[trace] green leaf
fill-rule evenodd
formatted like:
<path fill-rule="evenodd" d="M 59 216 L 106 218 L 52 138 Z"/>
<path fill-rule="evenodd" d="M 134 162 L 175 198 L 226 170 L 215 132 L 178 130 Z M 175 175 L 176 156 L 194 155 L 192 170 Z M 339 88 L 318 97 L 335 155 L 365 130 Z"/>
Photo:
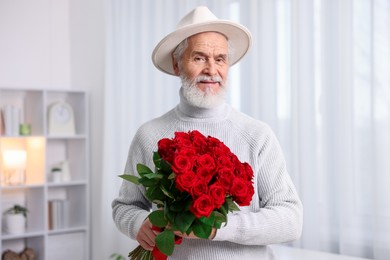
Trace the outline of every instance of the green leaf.
<path fill-rule="evenodd" d="M 153 173 L 153 171 L 145 165 L 141 164 L 137 164 L 137 170 L 140 176 L 143 177 L 143 175 L 150 173 Z"/>
<path fill-rule="evenodd" d="M 155 240 L 157 248 L 164 254 L 168 256 L 172 255 L 174 248 L 174 234 L 172 230 L 167 229 L 157 235 Z"/>
<path fill-rule="evenodd" d="M 177 214 L 171 210 L 169 210 L 169 207 L 165 201 L 164 209 L 165 215 L 170 223 L 174 223 L 174 221 L 176 217 Z"/>
<path fill-rule="evenodd" d="M 210 226 L 201 222 L 202 221 L 196 221 L 194 225 L 192 227 L 194 233 L 197 237 L 201 238 L 208 239 L 210 235 L 212 230 L 212 226 Z"/>
<path fill-rule="evenodd" d="M 213 211 L 208 218 L 204 217 L 199 218 L 199 221 L 207 225 L 212 226 L 213 226 L 215 221 L 215 216 Z"/>
<path fill-rule="evenodd" d="M 144 178 L 153 179 L 162 179 L 163 177 L 163 175 L 154 173 L 148 173 L 143 175 Z"/>
<path fill-rule="evenodd" d="M 174 179 L 176 174 L 173 172 L 168 176 L 168 180 L 169 178 L 170 180 Z"/>
<path fill-rule="evenodd" d="M 185 195 L 184 197 L 182 196 L 181 197 L 177 195 L 176 195 L 174 201 L 168 204 L 169 210 L 175 212 L 180 212 L 189 211 L 189 209 L 192 203 L 192 197 L 190 196 Z M 182 195 L 183 195 L 184 194 L 179 194 Z"/>
<path fill-rule="evenodd" d="M 137 185 L 139 185 L 140 184 L 138 180 L 139 180 L 139 178 L 133 175 L 126 174 L 120 175 L 118 176 L 125 180 L 133 183 Z"/>
<path fill-rule="evenodd" d="M 235 202 L 233 202 L 232 198 L 226 198 L 226 202 L 228 207 L 228 211 L 232 211 L 230 212 L 236 211 L 240 211 L 240 209 Z"/>
<path fill-rule="evenodd" d="M 153 155 L 153 160 L 154 164 L 158 170 L 159 169 L 161 168 L 161 160 L 162 160 L 159 154 L 157 153 L 159 152 L 154 152 Z"/>
<path fill-rule="evenodd" d="M 186 234 L 189 235 L 190 235 L 192 231 L 192 225 L 187 229 Z"/>
<path fill-rule="evenodd" d="M 181 212 L 177 213 L 174 224 L 175 224 L 175 226 L 180 232 L 185 233 L 187 230 L 191 225 L 195 219 L 195 217 L 192 213 L 188 211 L 183 211 L 185 212 Z"/>
<path fill-rule="evenodd" d="M 190 208 L 193 202 L 192 198 L 189 194 L 185 199 L 183 205 L 184 203 L 184 211 L 188 211 Z"/>
<path fill-rule="evenodd" d="M 221 228 L 221 227 L 223 223 L 227 223 L 227 217 L 221 213 L 217 211 L 214 211 L 215 220 L 214 223 L 214 227 L 218 228 L 217 229 Z"/>
<path fill-rule="evenodd" d="M 168 197 L 174 199 L 175 199 L 174 195 L 170 193 L 171 192 L 167 189 L 166 188 L 164 185 L 161 185 L 160 188 L 163 193 Z"/>
<path fill-rule="evenodd" d="M 166 174 L 170 175 L 172 173 L 172 169 L 169 163 L 164 160 L 161 160 L 161 170 Z"/>
<path fill-rule="evenodd" d="M 185 206 L 183 202 L 181 201 L 175 201 L 177 202 L 173 202 L 170 207 L 170 211 L 171 210 L 175 212 L 179 212 L 184 211 Z"/>
<path fill-rule="evenodd" d="M 219 209 L 222 214 L 226 217 L 228 213 L 228 205 L 226 201 L 225 202 L 220 208 L 221 209 Z"/>
<path fill-rule="evenodd" d="M 240 209 L 234 201 L 233 203 L 229 205 L 229 211 L 233 212 L 234 211 L 240 211 Z"/>
<path fill-rule="evenodd" d="M 164 194 L 159 187 L 154 186 L 147 188 L 145 195 L 150 201 L 159 200 L 163 201 L 165 199 L 165 195 Z"/>
<path fill-rule="evenodd" d="M 143 177 L 139 179 L 138 182 L 144 186 L 147 187 L 149 187 L 157 185 L 157 183 L 160 181 L 157 179 L 151 179 Z"/>
<path fill-rule="evenodd" d="M 163 210 L 157 210 L 152 212 L 151 212 L 148 217 L 151 223 L 156 226 L 161 228 L 167 226 L 169 220 L 165 219 L 164 212 Z"/>

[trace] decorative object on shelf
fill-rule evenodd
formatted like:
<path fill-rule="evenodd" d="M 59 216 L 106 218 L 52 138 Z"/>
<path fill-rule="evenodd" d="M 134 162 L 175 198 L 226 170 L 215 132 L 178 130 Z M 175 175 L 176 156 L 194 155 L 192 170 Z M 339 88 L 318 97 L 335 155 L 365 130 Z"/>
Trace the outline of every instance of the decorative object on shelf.
<path fill-rule="evenodd" d="M 67 182 L 71 181 L 71 179 L 69 167 L 69 162 L 66 160 L 64 160 L 53 166 L 51 170 L 51 178 L 52 182 L 58 183 L 61 182 Z"/>
<path fill-rule="evenodd" d="M 62 169 L 59 167 L 53 167 L 51 170 L 51 179 L 53 183 L 58 183 L 62 182 Z"/>
<path fill-rule="evenodd" d="M 3 168 L 4 172 L 2 178 L 2 184 L 10 186 L 15 185 L 20 185 L 25 183 L 25 172 L 26 166 L 27 154 L 25 150 L 3 150 L 2 154 L 3 158 Z"/>
<path fill-rule="evenodd" d="M 22 122 L 19 126 L 19 134 L 22 136 L 27 136 L 31 135 L 31 124 L 23 123 Z"/>
<path fill-rule="evenodd" d="M 5 105 L 3 109 L 2 109 L 4 129 L 4 135 L 9 136 L 18 136 L 19 134 L 19 128 L 21 113 L 21 109 L 12 105 Z"/>
<path fill-rule="evenodd" d="M 19 254 L 9 249 L 5 251 L 4 252 L 2 255 L 2 260 L 34 260 L 36 259 L 36 255 L 34 250 L 31 248 L 26 248 Z"/>
<path fill-rule="evenodd" d="M 26 221 L 28 210 L 27 208 L 16 203 L 13 207 L 9 208 L 4 212 L 5 218 L 5 228 L 7 233 L 10 234 L 21 234 L 25 232 L 26 226 Z"/>
<path fill-rule="evenodd" d="M 62 161 L 60 165 L 61 165 L 62 173 L 62 180 L 63 182 L 67 182 L 71 181 L 70 171 L 69 168 L 69 164 L 68 160 L 63 160 L 65 161 Z"/>
<path fill-rule="evenodd" d="M 67 103 L 63 101 L 58 101 L 51 104 L 48 109 L 48 130 L 50 135 L 75 135 L 75 124 L 73 108 Z"/>

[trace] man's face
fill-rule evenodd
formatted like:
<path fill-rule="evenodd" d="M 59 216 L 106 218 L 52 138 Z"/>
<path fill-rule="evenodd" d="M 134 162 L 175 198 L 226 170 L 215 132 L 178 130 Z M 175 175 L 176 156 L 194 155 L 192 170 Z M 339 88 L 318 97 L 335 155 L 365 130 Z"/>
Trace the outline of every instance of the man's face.
<path fill-rule="evenodd" d="M 188 40 L 188 47 L 183 54 L 180 68 L 174 60 L 175 65 L 174 67 L 176 75 L 180 76 L 190 82 L 195 83 L 196 87 L 201 91 L 212 95 L 218 94 L 226 83 L 229 66 L 228 55 L 228 43 L 226 38 L 222 34 L 214 32 L 206 32 L 191 36 Z M 200 76 L 206 76 L 205 79 L 199 79 Z"/>

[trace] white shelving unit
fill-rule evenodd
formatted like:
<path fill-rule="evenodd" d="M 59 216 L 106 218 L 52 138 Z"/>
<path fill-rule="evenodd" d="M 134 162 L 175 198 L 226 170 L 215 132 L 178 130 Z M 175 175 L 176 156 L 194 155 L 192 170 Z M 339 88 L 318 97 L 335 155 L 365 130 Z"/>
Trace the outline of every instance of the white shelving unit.
<path fill-rule="evenodd" d="M 31 134 L 22 136 L 17 133 L 13 134 L 6 133 L 3 129 L 0 133 L 0 174 L 2 182 L 0 187 L 0 209 L 1 213 L 14 204 L 20 204 L 28 208 L 27 224 L 26 233 L 14 235 L 8 234 L 4 228 L 4 215 L 1 214 L 1 240 L 0 249 L 1 253 L 9 249 L 19 254 L 26 247 L 32 248 L 36 254 L 36 259 L 42 260 L 61 259 L 84 260 L 90 258 L 89 245 L 90 237 L 89 224 L 89 179 L 88 100 L 86 91 L 70 90 L 48 90 L 0 88 L 0 109 L 10 105 L 21 111 L 20 119 L 22 123 L 29 123 L 31 127 Z M 75 134 L 70 135 L 50 136 L 48 129 L 48 108 L 52 103 L 59 101 L 66 101 L 74 110 Z M 8 149 L 24 149 L 27 154 L 24 183 L 13 185 L 8 185 L 3 182 L 5 168 L 1 153 Z M 61 161 L 68 161 L 70 180 L 61 182 L 52 182 L 51 169 Z M 63 208 L 57 215 L 57 219 L 53 218 L 51 203 L 54 199 L 60 202 Z M 60 224 L 58 218 L 62 219 Z"/>

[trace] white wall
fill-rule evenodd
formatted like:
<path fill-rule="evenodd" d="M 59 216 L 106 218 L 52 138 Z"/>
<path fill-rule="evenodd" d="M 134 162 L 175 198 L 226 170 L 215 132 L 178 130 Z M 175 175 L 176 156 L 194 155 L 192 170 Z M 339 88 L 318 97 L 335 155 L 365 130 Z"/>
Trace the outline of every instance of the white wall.
<path fill-rule="evenodd" d="M 70 88 L 71 74 L 70 65 L 71 59 L 69 20 L 69 3 L 65 0 L 54 1 L 50 0 L 37 0 L 33 1 L 21 0 L 16 1 L 8 0 L 0 0 L 0 86 L 15 87 L 36 87 L 53 88 L 57 87 Z"/>
<path fill-rule="evenodd" d="M 0 0 L 0 87 L 18 88 L 73 89 L 84 89 L 89 92 L 90 102 L 90 143 L 91 159 L 91 199 L 97 192 L 94 183 L 102 174 L 101 169 L 102 111 L 104 79 L 105 18 L 104 11 L 105 0 Z M 98 247 L 101 239 L 97 239 L 94 244 Z M 92 199 L 92 210 L 96 204 Z M 91 238 L 93 238 L 93 230 L 97 229 L 92 227 Z"/>

